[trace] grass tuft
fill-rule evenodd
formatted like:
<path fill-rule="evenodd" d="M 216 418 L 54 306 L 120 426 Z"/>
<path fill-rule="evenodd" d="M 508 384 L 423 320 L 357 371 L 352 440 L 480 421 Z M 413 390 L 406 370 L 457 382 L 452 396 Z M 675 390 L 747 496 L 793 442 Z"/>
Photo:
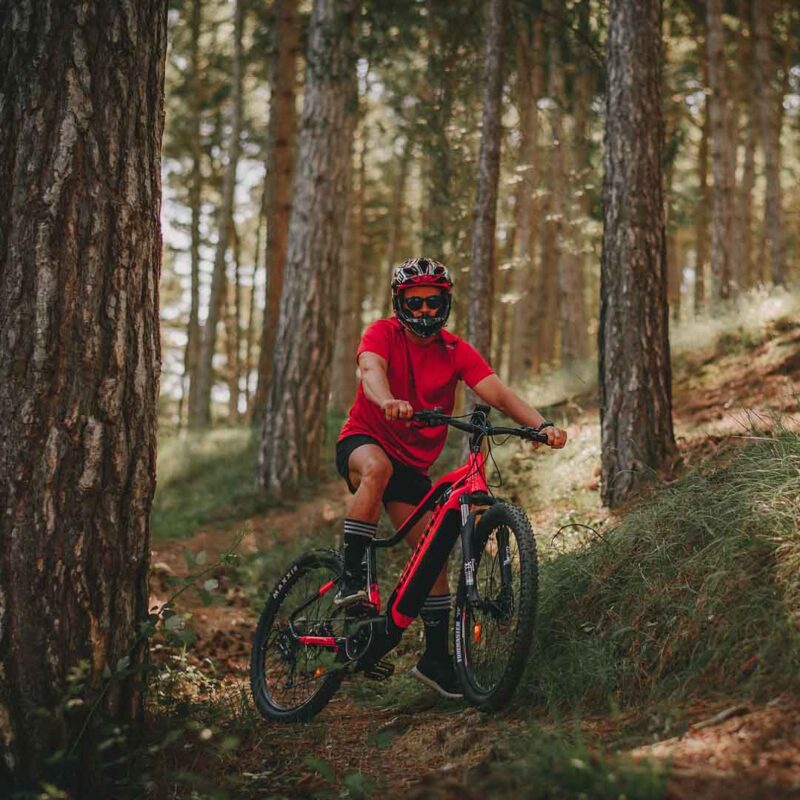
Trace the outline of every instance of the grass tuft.
<path fill-rule="evenodd" d="M 723 467 L 708 473 L 692 472 L 674 486 L 652 493 L 641 505 L 629 511 L 618 526 L 579 551 L 557 555 L 542 565 L 537 639 L 522 693 L 559 709 L 614 708 L 638 702 L 685 698 L 699 690 L 732 690 L 755 696 L 798 687 L 797 665 L 800 654 L 800 443 L 798 436 L 785 432 L 754 442 Z"/>

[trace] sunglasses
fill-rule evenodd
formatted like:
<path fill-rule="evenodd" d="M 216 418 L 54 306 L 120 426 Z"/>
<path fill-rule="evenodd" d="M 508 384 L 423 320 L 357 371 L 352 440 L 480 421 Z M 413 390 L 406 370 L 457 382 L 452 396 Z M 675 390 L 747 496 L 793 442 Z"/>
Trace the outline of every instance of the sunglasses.
<path fill-rule="evenodd" d="M 411 311 L 418 311 L 422 309 L 424 305 L 433 310 L 437 310 L 443 307 L 445 300 L 444 296 L 439 294 L 424 297 L 416 296 L 409 297 L 404 299 L 404 305 Z"/>

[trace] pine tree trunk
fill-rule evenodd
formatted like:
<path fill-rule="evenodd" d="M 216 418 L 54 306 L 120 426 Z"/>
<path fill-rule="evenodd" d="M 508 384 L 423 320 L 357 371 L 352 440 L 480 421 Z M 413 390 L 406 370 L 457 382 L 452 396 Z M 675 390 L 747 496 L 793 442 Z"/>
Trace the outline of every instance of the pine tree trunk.
<path fill-rule="evenodd" d="M 603 192 L 604 208 L 604 233 L 601 269 L 601 305 L 599 339 L 599 374 L 602 458 L 602 502 L 612 506 L 619 504 L 656 470 L 668 464 L 675 453 L 671 412 L 671 386 L 662 183 L 662 72 L 661 5 L 659 0 L 611 0 L 607 60 L 607 102 Z"/>
<path fill-rule="evenodd" d="M 269 121 L 269 153 L 265 180 L 267 196 L 266 296 L 261 338 L 257 385 L 254 401 L 252 419 L 254 423 L 261 423 L 266 406 L 284 274 L 291 211 L 297 122 L 296 100 L 297 86 L 297 62 L 301 33 L 298 0 L 275 0 L 274 10 L 275 24 L 275 47 L 271 71 L 272 81 Z"/>
<path fill-rule="evenodd" d="M 712 298 L 716 301 L 727 299 L 731 294 L 731 244 L 733 240 L 733 225 L 732 208 L 735 185 L 735 166 L 731 169 L 731 156 L 735 157 L 735 141 L 731 142 L 730 92 L 724 55 L 722 16 L 722 0 L 707 0 L 707 43 L 710 87 L 711 93 L 707 100 L 709 114 L 713 180 L 712 189 L 711 258 Z"/>
<path fill-rule="evenodd" d="M 233 217 L 229 222 L 233 247 L 233 280 L 227 280 L 225 326 L 225 342 L 228 394 L 228 420 L 234 424 L 238 419 L 240 364 L 240 329 L 241 307 L 240 264 L 240 241 Z"/>
<path fill-rule="evenodd" d="M 220 207 L 218 214 L 218 238 L 215 254 L 207 318 L 203 328 L 197 372 L 197 391 L 191 393 L 189 428 L 203 428 L 211 424 L 211 397 L 214 381 L 213 359 L 216 350 L 218 321 L 224 309 L 226 275 L 226 256 L 230 235 L 230 224 L 233 212 L 237 169 L 241 146 L 241 134 L 243 105 L 242 92 L 242 78 L 243 68 L 242 43 L 244 20 L 244 0 L 236 0 L 234 8 L 234 48 L 232 86 L 233 94 L 231 132 Z"/>
<path fill-rule="evenodd" d="M 192 163 L 190 176 L 189 197 L 191 212 L 191 238 L 190 253 L 191 267 L 190 306 L 180 404 L 178 415 L 179 429 L 183 421 L 183 407 L 190 404 L 191 386 L 196 383 L 196 375 L 200 346 L 199 305 L 201 224 L 203 179 L 202 174 L 202 141 L 201 137 L 202 99 L 202 88 L 200 46 L 200 39 L 202 24 L 202 0 L 192 0 L 190 21 L 191 35 L 190 55 L 191 63 L 190 103 L 191 125 L 189 133 Z"/>
<path fill-rule="evenodd" d="M 762 0 L 758 4 L 755 15 L 755 56 L 759 90 L 757 94 L 758 115 L 763 152 L 766 183 L 765 208 L 764 216 L 769 249 L 770 275 L 773 285 L 783 285 L 785 281 L 785 250 L 783 238 L 782 223 L 780 168 L 781 164 L 780 139 L 782 116 L 782 91 L 778 90 L 775 60 L 771 52 L 773 45 L 771 25 L 774 15 L 774 0 Z"/>
<path fill-rule="evenodd" d="M 427 121 L 421 141 L 424 153 L 425 221 L 422 232 L 423 255 L 446 262 L 450 254 L 450 244 L 455 234 L 450 229 L 450 217 L 454 202 L 452 180 L 453 170 L 451 149 L 448 133 L 454 104 L 453 74 L 457 56 L 454 52 L 452 31 L 447 24 L 450 0 L 426 0 L 428 20 L 428 47 L 426 77 L 424 93 L 424 114 Z M 456 291 L 454 298 L 455 316 L 459 317 L 460 308 L 463 303 L 462 296 Z"/>
<path fill-rule="evenodd" d="M 146 618 L 151 506 L 155 484 L 158 377 L 160 368 L 158 285 L 161 261 L 160 215 L 160 161 L 167 12 L 162 0 L 113 0 L 87 5 L 25 0 L 0 4 L 0 182 L 5 194 L 0 221 L 0 535 L 0 786 L 13 774 L 20 780 L 44 776 L 46 757 L 78 745 L 71 781 L 78 797 L 108 797 L 95 770 L 97 727 L 111 722 L 134 734 L 142 713 L 141 680 L 124 669 L 125 657 L 140 668 L 146 652 L 137 627 Z M 81 663 L 87 666 L 81 704 L 65 708 L 69 676 Z M 107 681 L 103 670 L 118 671 L 119 680 Z"/>
<path fill-rule="evenodd" d="M 245 377 L 244 388 L 247 420 L 252 420 L 253 408 L 253 396 L 251 392 L 251 375 L 253 368 L 253 349 L 255 333 L 256 304 L 255 300 L 258 271 L 260 261 L 261 245 L 263 234 L 263 227 L 266 204 L 266 185 L 263 185 L 256 232 L 256 238 L 248 303 L 248 318 L 245 351 L 244 373 Z"/>
<path fill-rule="evenodd" d="M 331 409 L 342 414 L 348 410 L 354 401 L 358 384 L 355 357 L 362 329 L 361 315 L 364 296 L 365 276 L 364 249 L 363 245 L 364 227 L 367 136 L 365 125 L 362 121 L 362 138 L 358 161 L 358 178 L 350 211 L 350 222 L 346 226 L 346 242 L 343 250 L 344 254 L 340 290 L 340 321 L 338 326 L 334 351 L 334 371 L 332 379 Z"/>
<path fill-rule="evenodd" d="M 411 140 L 407 138 L 402 154 L 392 197 L 390 234 L 387 249 L 386 267 L 385 274 L 380 276 L 378 282 L 378 292 L 376 296 L 382 298 L 381 312 L 383 317 L 387 317 L 392 313 L 390 283 L 393 270 L 402 260 L 399 255 L 403 237 L 404 224 L 406 212 L 406 203 L 405 199 L 409 170 L 413 148 Z"/>
<path fill-rule="evenodd" d="M 508 378 L 509 382 L 519 382 L 530 377 L 534 367 L 534 355 L 537 351 L 538 313 L 540 307 L 538 295 L 536 253 L 540 230 L 540 204 L 535 198 L 541 176 L 539 137 L 540 121 L 537 103 L 544 91 L 544 34 L 543 21 L 540 14 L 534 22 L 532 52 L 520 59 L 520 68 L 529 73 L 532 64 L 532 79 L 525 82 L 530 96 L 523 119 L 522 176 L 523 190 L 521 194 L 517 226 L 518 254 L 514 285 L 516 300 L 513 313 Z M 521 46 L 522 54 L 529 48 L 525 41 Z"/>
<path fill-rule="evenodd" d="M 341 257 L 342 235 L 350 187 L 351 155 L 357 100 L 355 40 L 355 25 L 360 7 L 358 0 L 315 0 L 310 23 L 306 79 L 285 273 L 259 461 L 259 483 L 277 494 L 296 488 L 301 480 L 319 477 L 330 379 L 333 339 L 338 319 L 338 276 L 342 270 Z"/>
<path fill-rule="evenodd" d="M 554 212 L 558 219 L 556 240 L 557 252 L 556 278 L 560 313 L 560 346 L 561 364 L 566 365 L 586 356 L 587 323 L 583 298 L 584 286 L 579 261 L 575 253 L 576 245 L 572 230 L 575 217 L 571 199 L 574 193 L 569 165 L 568 141 L 564 127 L 564 113 L 566 109 L 566 93 L 558 39 L 553 37 L 550 43 L 550 79 L 549 94 L 554 106 L 549 114 L 553 149 L 551 164 L 552 170 L 552 193 Z"/>
<path fill-rule="evenodd" d="M 487 358 L 491 351 L 493 294 L 497 201 L 502 134 L 500 108 L 503 84 L 503 62 L 507 0 L 490 0 L 490 16 L 486 44 L 483 97 L 483 110 L 477 181 L 477 197 L 473 215 L 468 328 L 470 343 Z"/>
<path fill-rule="evenodd" d="M 705 272 L 708 261 L 709 224 L 708 147 L 710 126 L 709 111 L 709 98 L 706 94 L 704 103 L 703 118 L 698 155 L 698 197 L 695 209 L 695 268 L 694 311 L 695 315 L 699 314 L 705 306 L 706 294 Z M 702 42 L 698 56 L 701 62 L 702 84 L 704 88 L 708 86 L 708 76 L 707 59 L 705 42 Z"/>

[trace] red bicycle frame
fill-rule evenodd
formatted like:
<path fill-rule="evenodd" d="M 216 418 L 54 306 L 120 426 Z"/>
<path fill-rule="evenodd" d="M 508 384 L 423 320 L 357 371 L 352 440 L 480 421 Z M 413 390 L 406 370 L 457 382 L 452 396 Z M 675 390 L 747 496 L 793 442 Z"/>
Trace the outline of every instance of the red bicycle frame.
<path fill-rule="evenodd" d="M 485 458 L 479 450 L 470 453 L 466 463 L 439 479 L 397 530 L 392 537 L 374 540 L 368 547 L 367 563 L 369 603 L 373 606 L 376 616 L 381 612 L 381 598 L 376 576 L 375 549 L 392 546 L 404 538 L 427 512 L 432 511 L 432 515 L 411 556 L 404 568 L 387 604 L 387 616 L 399 633 L 413 622 L 462 530 L 475 520 L 469 507 L 476 502 L 486 504 L 494 501 L 490 496 L 485 474 Z M 304 645 L 331 648 L 338 652 L 340 645 L 333 636 L 311 636 L 299 635 L 298 642 Z M 308 603 L 335 589 L 335 583 L 329 580 Z"/>

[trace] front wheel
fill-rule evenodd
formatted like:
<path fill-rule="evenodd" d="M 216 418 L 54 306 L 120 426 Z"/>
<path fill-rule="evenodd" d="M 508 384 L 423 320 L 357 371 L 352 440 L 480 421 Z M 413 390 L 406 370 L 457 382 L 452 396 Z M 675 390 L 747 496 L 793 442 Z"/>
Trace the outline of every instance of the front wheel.
<path fill-rule="evenodd" d="M 480 608 L 473 607 L 468 601 L 465 577 L 462 569 L 457 596 L 454 632 L 456 669 L 463 687 L 465 696 L 472 704 L 484 710 L 497 710 L 509 702 L 523 672 L 534 629 L 538 594 L 538 569 L 535 543 L 530 523 L 521 508 L 505 503 L 498 503 L 484 512 L 474 531 L 475 581 L 483 602 Z"/>
<path fill-rule="evenodd" d="M 344 628 L 344 611 L 333 606 L 334 589 L 330 586 L 341 576 L 342 563 L 334 551 L 310 551 L 300 557 L 292 564 L 269 596 L 254 637 L 250 669 L 251 687 L 255 703 L 260 713 L 268 719 L 285 722 L 307 722 L 325 707 L 341 684 L 341 655 L 332 648 L 302 644 L 297 635 L 324 637 L 341 636 Z"/>

